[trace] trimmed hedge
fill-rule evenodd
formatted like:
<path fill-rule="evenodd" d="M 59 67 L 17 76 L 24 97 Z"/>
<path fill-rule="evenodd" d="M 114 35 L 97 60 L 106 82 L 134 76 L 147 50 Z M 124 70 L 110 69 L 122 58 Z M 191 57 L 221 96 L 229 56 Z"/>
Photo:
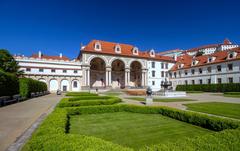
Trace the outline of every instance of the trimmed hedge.
<path fill-rule="evenodd" d="M 121 102 L 121 99 L 116 97 L 110 97 L 104 96 L 102 97 L 98 96 L 98 98 L 94 97 L 84 98 L 86 97 L 80 98 L 82 97 L 78 98 L 63 98 L 58 105 L 58 107 L 69 107 L 82 106 L 99 105 L 110 105 L 115 104 Z"/>
<path fill-rule="evenodd" d="M 46 83 L 36 80 L 34 80 L 30 78 L 22 78 L 19 80 L 20 90 L 20 95 L 23 97 L 28 97 L 26 98 L 30 97 L 31 93 L 40 92 L 47 91 L 47 87 Z"/>
<path fill-rule="evenodd" d="M 91 93 L 87 92 L 69 92 L 65 95 L 68 96 L 98 96 L 98 94 Z"/>
<path fill-rule="evenodd" d="M 17 79 L 16 75 L 4 72 L 1 69 L 0 71 L 0 96 L 11 96 L 19 93 L 19 86 L 18 77 Z"/>
<path fill-rule="evenodd" d="M 33 135 L 31 139 L 25 145 L 22 150 L 24 151 L 49 150 L 59 150 L 63 151 L 72 150 L 98 150 L 111 151 L 109 150 L 118 151 L 133 151 L 133 149 L 128 148 L 109 142 L 103 140 L 98 138 L 75 134 L 68 134 L 69 125 L 69 121 L 70 115 L 83 114 L 94 114 L 98 113 L 119 112 L 125 111 L 130 112 L 149 114 L 160 114 L 193 124 L 211 129 L 217 131 L 223 130 L 225 131 L 220 132 L 206 135 L 192 139 L 187 139 L 184 141 L 174 143 L 164 144 L 157 145 L 143 148 L 142 151 L 149 150 L 205 150 L 218 150 L 222 151 L 229 150 L 238 150 L 240 141 L 239 137 L 240 131 L 239 132 L 239 121 L 229 120 L 225 118 L 216 117 L 210 116 L 204 114 L 178 110 L 170 108 L 164 107 L 152 107 L 129 105 L 109 105 L 107 106 L 88 106 L 80 107 L 60 108 L 56 108 L 47 118 L 40 126 Z M 237 127 L 238 129 L 234 130 L 224 130 L 226 129 L 232 129 Z"/>
<path fill-rule="evenodd" d="M 69 118 L 67 113 L 65 109 L 63 108 L 58 108 L 54 111 L 48 116 L 40 126 L 34 133 L 31 138 L 24 146 L 22 150 L 25 151 L 50 151 L 48 150 L 55 151 L 70 151 L 68 150 L 79 151 L 92 150 L 92 151 L 96 150 L 109 151 L 133 151 L 133 150 L 104 140 L 94 137 L 80 135 L 70 134 L 66 134 L 66 130 L 68 125 L 68 120 Z"/>
<path fill-rule="evenodd" d="M 19 93 L 19 85 L 17 76 L 13 74 L 4 72 L 1 69 L 0 72 L 0 96 L 11 96 Z"/>
<path fill-rule="evenodd" d="M 232 95 L 240 95 L 240 92 L 226 92 L 223 94 Z"/>
<path fill-rule="evenodd" d="M 235 129 L 239 127 L 240 126 L 240 122 L 234 120 L 223 118 L 212 116 L 207 116 L 209 115 L 194 112 L 179 110 L 171 108 L 165 107 L 148 107 L 144 106 L 128 105 L 109 105 L 107 106 L 91 106 L 81 107 L 71 108 L 67 108 L 67 110 L 70 115 L 81 114 L 88 114 L 116 112 L 122 112 L 122 111 L 138 113 L 149 114 L 161 114 L 168 117 L 185 122 L 205 128 L 216 131 L 221 131 L 227 129 Z"/>
<path fill-rule="evenodd" d="M 226 83 L 222 84 L 203 84 L 187 85 L 177 85 L 176 90 L 177 91 L 196 91 L 213 92 L 240 92 L 240 83 Z"/>

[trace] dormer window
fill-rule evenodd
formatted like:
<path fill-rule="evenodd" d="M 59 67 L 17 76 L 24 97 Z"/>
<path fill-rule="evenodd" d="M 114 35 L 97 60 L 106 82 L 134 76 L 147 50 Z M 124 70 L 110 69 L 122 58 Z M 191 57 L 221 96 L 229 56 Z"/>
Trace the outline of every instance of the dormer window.
<path fill-rule="evenodd" d="M 217 57 L 209 57 L 208 59 L 208 63 L 209 63 L 213 62 L 216 58 Z"/>
<path fill-rule="evenodd" d="M 228 59 L 232 59 L 236 57 L 237 53 L 235 52 L 229 52 L 228 57 Z"/>
<path fill-rule="evenodd" d="M 138 55 L 138 48 L 136 47 L 134 47 L 132 51 L 133 53 L 133 55 Z"/>
<path fill-rule="evenodd" d="M 117 53 L 121 53 L 121 48 L 119 44 L 118 43 L 115 47 L 115 52 Z"/>
<path fill-rule="evenodd" d="M 178 69 L 183 68 L 184 64 L 179 64 L 178 67 Z"/>
<path fill-rule="evenodd" d="M 96 51 L 101 51 L 101 46 L 100 42 L 96 42 L 94 48 Z"/>
<path fill-rule="evenodd" d="M 193 66 L 197 65 L 198 61 L 197 60 L 193 60 L 195 61 L 192 61 L 192 66 Z"/>
<path fill-rule="evenodd" d="M 150 57 L 155 57 L 155 52 L 152 48 L 150 51 Z"/>

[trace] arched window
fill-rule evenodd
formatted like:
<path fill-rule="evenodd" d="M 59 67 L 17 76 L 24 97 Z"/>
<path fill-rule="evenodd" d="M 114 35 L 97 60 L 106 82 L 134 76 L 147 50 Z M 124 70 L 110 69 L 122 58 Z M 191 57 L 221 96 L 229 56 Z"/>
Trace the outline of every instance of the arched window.
<path fill-rule="evenodd" d="M 94 48 L 96 51 L 101 51 L 101 46 L 100 42 L 96 42 Z"/>
<path fill-rule="evenodd" d="M 155 52 L 152 48 L 150 51 L 150 55 L 151 57 L 155 57 Z"/>
<path fill-rule="evenodd" d="M 132 51 L 133 53 L 133 55 L 138 55 L 138 48 L 136 47 L 134 47 Z"/>
<path fill-rule="evenodd" d="M 119 44 L 118 43 L 115 47 L 115 52 L 117 53 L 121 53 L 121 48 Z"/>
<path fill-rule="evenodd" d="M 77 81 L 74 81 L 73 86 L 75 88 L 79 87 L 78 86 L 78 85 Z"/>

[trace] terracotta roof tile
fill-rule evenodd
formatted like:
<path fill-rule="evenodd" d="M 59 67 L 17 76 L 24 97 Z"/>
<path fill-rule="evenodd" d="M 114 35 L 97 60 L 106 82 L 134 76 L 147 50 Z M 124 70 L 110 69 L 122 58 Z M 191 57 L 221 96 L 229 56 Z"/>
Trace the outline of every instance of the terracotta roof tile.
<path fill-rule="evenodd" d="M 165 56 L 161 56 L 157 54 L 155 54 L 155 57 L 150 57 L 150 53 L 146 51 L 145 52 L 141 51 L 138 51 L 138 55 L 133 55 L 132 49 L 133 51 L 134 46 L 127 44 L 121 44 L 117 43 L 104 41 L 98 40 L 92 40 L 83 48 L 82 52 L 87 52 L 100 53 L 112 55 L 118 55 L 122 56 L 133 57 L 149 59 L 153 59 L 167 61 L 175 62 L 173 58 L 171 57 Z M 94 47 L 96 42 L 99 42 L 101 45 L 101 51 L 98 51 L 94 50 Z M 118 54 L 115 52 L 115 46 L 118 44 L 119 44 L 121 48 L 121 52 L 122 53 Z"/>

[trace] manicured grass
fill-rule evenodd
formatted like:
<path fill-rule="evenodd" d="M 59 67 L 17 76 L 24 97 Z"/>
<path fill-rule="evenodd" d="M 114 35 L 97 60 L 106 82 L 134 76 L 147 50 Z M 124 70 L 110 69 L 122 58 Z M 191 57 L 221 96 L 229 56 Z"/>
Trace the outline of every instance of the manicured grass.
<path fill-rule="evenodd" d="M 188 108 L 186 109 L 191 110 L 201 112 L 212 114 L 223 116 L 234 118 L 240 119 L 240 104 L 227 103 L 211 102 L 209 103 L 199 103 L 189 104 L 185 104 Z"/>
<path fill-rule="evenodd" d="M 153 101 L 156 102 L 175 102 L 190 101 L 196 101 L 196 100 L 184 98 L 153 98 Z M 139 101 L 145 101 L 145 98 L 137 97 L 130 97 L 125 99 L 129 99 Z"/>
<path fill-rule="evenodd" d="M 155 144 L 170 142 L 174 142 L 183 138 L 198 136 L 214 132 L 209 130 L 196 126 L 183 122 L 166 117 L 161 115 L 155 114 L 144 114 L 136 113 L 120 112 L 115 113 L 91 114 L 79 115 L 75 115 L 70 117 L 70 133 L 94 136 L 118 144 L 136 149 L 138 149 L 146 145 L 149 146 Z"/>
<path fill-rule="evenodd" d="M 186 91 L 186 93 L 205 93 L 202 91 Z"/>

